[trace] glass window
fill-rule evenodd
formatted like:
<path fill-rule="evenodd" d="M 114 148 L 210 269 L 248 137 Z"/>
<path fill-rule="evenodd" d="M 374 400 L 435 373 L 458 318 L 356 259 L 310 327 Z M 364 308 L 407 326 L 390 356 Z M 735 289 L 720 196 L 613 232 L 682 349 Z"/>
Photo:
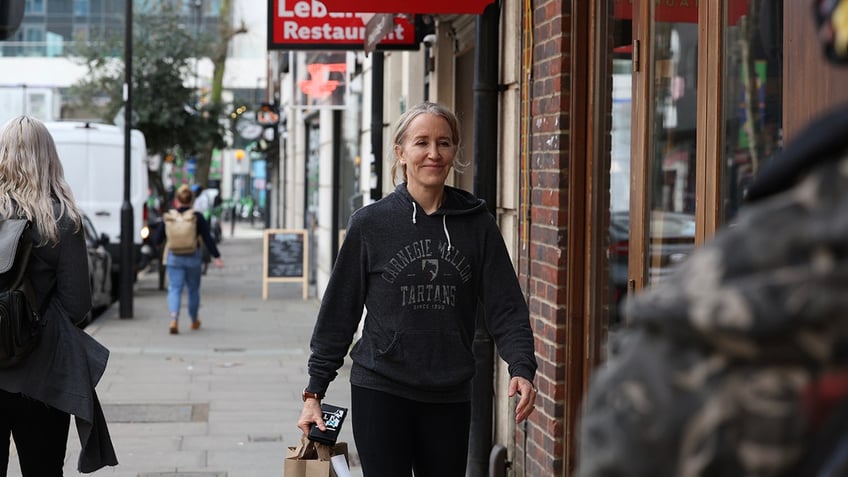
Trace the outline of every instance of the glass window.
<path fill-rule="evenodd" d="M 48 98 L 46 93 L 42 92 L 34 92 L 27 95 L 27 114 L 44 120 L 48 119 Z"/>
<path fill-rule="evenodd" d="M 74 0 L 74 16 L 89 16 L 89 0 Z"/>
<path fill-rule="evenodd" d="M 44 51 L 45 29 L 43 25 L 26 25 L 22 27 L 23 39 L 23 56 L 44 56 Z"/>
<path fill-rule="evenodd" d="M 645 282 L 650 285 L 666 278 L 674 267 L 687 258 L 694 248 L 695 235 L 696 165 L 698 50 L 698 6 L 694 1 L 690 7 L 676 6 L 672 7 L 659 2 L 654 5 L 652 47 L 653 51 L 652 121 L 648 128 L 650 138 L 646 181 L 648 230 L 645 246 L 646 259 Z"/>
<path fill-rule="evenodd" d="M 783 119 L 782 115 L 783 27 L 783 2 L 767 0 L 725 0 L 725 36 L 723 57 L 725 62 L 724 85 L 724 158 L 722 172 L 723 221 L 728 222 L 732 221 L 744 197 L 746 189 L 755 175 L 782 147 Z"/>
<path fill-rule="evenodd" d="M 73 27 L 72 41 L 89 41 L 89 25 L 86 23 L 76 23 Z"/>
<path fill-rule="evenodd" d="M 629 240 L 629 220 L 631 165 L 631 155 L 632 65 L 630 46 L 626 45 L 614 52 L 612 79 L 610 175 L 610 219 L 609 238 L 610 242 L 608 250 L 611 298 L 610 317 L 611 324 L 616 326 L 620 321 L 618 307 L 627 292 Z"/>
<path fill-rule="evenodd" d="M 182 11 L 183 15 L 188 16 L 196 16 L 199 14 L 208 14 L 211 2 L 208 0 L 184 0 L 182 4 Z"/>
<path fill-rule="evenodd" d="M 45 14 L 45 0 L 26 0 L 25 9 L 25 14 L 34 14 L 41 15 Z"/>
<path fill-rule="evenodd" d="M 49 31 L 46 32 L 45 45 L 45 56 L 50 57 L 57 57 L 63 55 L 64 48 L 64 40 L 62 36 L 58 34 Z"/>

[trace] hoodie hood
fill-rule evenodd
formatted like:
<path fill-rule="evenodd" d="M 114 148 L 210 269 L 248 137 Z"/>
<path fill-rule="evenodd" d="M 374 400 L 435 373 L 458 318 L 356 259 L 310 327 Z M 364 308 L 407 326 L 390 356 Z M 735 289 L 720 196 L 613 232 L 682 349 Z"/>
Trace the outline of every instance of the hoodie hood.
<path fill-rule="evenodd" d="M 443 203 L 440 207 L 433 215 L 464 215 L 480 213 L 487 211 L 485 200 L 476 197 L 467 191 L 449 186 L 444 186 L 445 194 L 445 198 Z M 410 209 L 410 213 L 422 213 L 420 204 L 418 204 L 408 191 L 406 182 L 396 185 L 395 191 L 400 199 L 405 201 Z"/>
<path fill-rule="evenodd" d="M 464 190 L 448 186 L 444 186 L 444 200 L 441 206 L 432 215 L 441 215 L 443 229 L 448 245 L 448 251 L 453 248 L 450 237 L 447 216 L 468 215 L 482 213 L 488 211 L 485 201 Z M 411 195 L 408 190 L 405 182 L 398 185 L 395 190 L 395 197 L 410 208 L 411 220 L 414 224 L 417 224 L 419 214 L 423 213 L 423 209 Z"/>

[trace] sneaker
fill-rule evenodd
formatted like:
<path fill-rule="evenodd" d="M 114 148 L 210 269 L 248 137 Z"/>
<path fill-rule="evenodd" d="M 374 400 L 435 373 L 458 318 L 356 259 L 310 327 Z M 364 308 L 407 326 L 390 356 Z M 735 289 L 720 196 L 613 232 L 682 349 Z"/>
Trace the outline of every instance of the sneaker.
<path fill-rule="evenodd" d="M 169 327 L 169 333 L 174 335 L 179 333 L 178 326 L 178 324 L 176 320 L 172 320 Z"/>
<path fill-rule="evenodd" d="M 198 330 L 201 326 L 201 321 L 198 319 L 197 319 L 191 322 L 191 329 L 194 330 Z"/>

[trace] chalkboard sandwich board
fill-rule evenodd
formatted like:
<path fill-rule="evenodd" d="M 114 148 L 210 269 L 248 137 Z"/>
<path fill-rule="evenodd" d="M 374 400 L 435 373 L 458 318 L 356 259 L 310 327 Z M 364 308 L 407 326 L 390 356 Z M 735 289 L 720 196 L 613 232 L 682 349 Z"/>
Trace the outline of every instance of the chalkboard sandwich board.
<path fill-rule="evenodd" d="M 269 229 L 264 231 L 263 250 L 263 300 L 268 298 L 268 283 L 273 282 L 288 282 L 303 281 L 303 299 L 308 298 L 308 243 L 305 229 Z"/>

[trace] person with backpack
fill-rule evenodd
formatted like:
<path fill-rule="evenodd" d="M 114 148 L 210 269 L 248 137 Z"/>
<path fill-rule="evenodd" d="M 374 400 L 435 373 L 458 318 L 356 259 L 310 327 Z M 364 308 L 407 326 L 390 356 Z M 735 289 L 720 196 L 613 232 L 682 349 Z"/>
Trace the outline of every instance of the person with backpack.
<path fill-rule="evenodd" d="M 188 314 L 191 321 L 191 330 L 198 330 L 202 324 L 198 316 L 200 304 L 200 287 L 202 271 L 201 239 L 212 255 L 215 266 L 219 268 L 223 267 L 223 262 L 216 244 L 210 233 L 209 225 L 202 214 L 193 209 L 194 194 L 188 185 L 181 185 L 175 195 L 176 208 L 165 213 L 160 226 L 156 231 L 154 238 L 155 243 L 165 243 L 164 257 L 169 281 L 168 290 L 168 304 L 170 316 L 169 333 L 174 334 L 180 333 L 178 324 L 183 288 L 187 291 Z"/>
<path fill-rule="evenodd" d="M 0 233 L 0 255 L 7 259 L 13 250 L 28 244 L 32 247 L 24 267 L 24 295 L 27 303 L 18 303 L 10 308 L 7 302 L 14 294 L 14 290 L 0 289 L 0 361 L 0 463 L 0 475 L 6 475 L 9 457 L 10 437 L 14 438 L 23 477 L 51 477 L 62 476 L 71 415 L 75 417 L 81 448 L 77 468 L 87 474 L 108 465 L 118 464 L 95 388 L 106 368 L 109 351 L 76 325 L 84 319 L 91 307 L 87 253 L 81 213 L 68 186 L 52 137 L 43 123 L 33 117 L 21 116 L 8 121 L 0 132 L 0 228 L 23 222 L 25 226 L 17 246 L 5 240 L 6 232 Z M 33 339 L 31 348 L 15 349 L 22 338 Z M 14 312 L 18 306 L 31 307 L 32 312 L 24 314 Z M 19 326 L 29 327 L 30 332 L 23 336 L 19 334 Z"/>
<path fill-rule="evenodd" d="M 835 477 L 848 474 L 848 229 L 848 106 L 842 106 L 812 122 L 753 179 L 734 225 L 723 229 L 692 255 L 671 278 L 628 299 L 624 308 L 627 325 L 610 344 L 613 354 L 592 376 L 581 417 L 576 475 L 580 477 L 617 476 L 621 477 L 788 476 Z M 848 0 L 815 0 L 813 5 L 820 39 L 827 57 L 840 63 L 848 61 Z"/>

